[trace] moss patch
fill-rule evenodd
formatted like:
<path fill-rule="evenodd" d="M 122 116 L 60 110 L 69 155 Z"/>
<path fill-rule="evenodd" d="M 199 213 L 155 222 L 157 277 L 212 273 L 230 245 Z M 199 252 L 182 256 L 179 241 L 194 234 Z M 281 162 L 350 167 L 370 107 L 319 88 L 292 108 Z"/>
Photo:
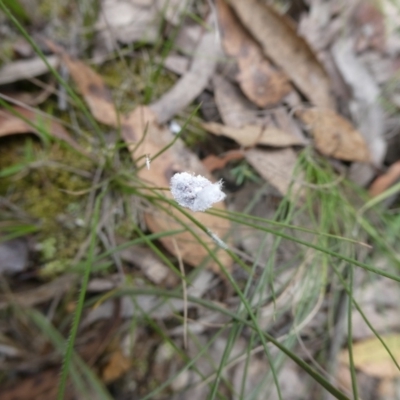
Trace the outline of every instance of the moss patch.
<path fill-rule="evenodd" d="M 45 148 L 39 141 L 30 136 L 1 138 L 0 151 L 0 170 L 14 166 L 19 166 L 19 172 L 2 179 L 0 183 L 0 195 L 5 197 L 12 203 L 35 219 L 40 229 L 37 240 L 42 246 L 42 262 L 49 262 L 55 260 L 67 260 L 73 257 L 87 234 L 87 228 L 82 225 L 87 199 L 87 192 L 91 185 L 91 180 L 83 176 L 94 169 L 93 163 L 60 143 L 52 143 Z M 49 253 L 49 242 L 52 246 Z"/>

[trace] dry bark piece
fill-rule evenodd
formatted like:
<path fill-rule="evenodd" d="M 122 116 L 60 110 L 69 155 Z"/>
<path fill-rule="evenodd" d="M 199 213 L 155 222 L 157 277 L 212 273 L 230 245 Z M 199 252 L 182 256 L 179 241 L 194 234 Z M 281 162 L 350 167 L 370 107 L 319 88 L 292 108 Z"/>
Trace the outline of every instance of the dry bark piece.
<path fill-rule="evenodd" d="M 246 125 L 241 128 L 234 128 L 224 125 L 212 122 L 208 123 L 203 123 L 202 125 L 207 131 L 216 135 L 224 135 L 234 140 L 239 144 L 246 147 L 256 146 L 257 144 L 275 147 L 285 147 L 295 145 L 302 145 L 305 143 L 301 139 L 274 127 L 266 127 L 254 125 Z"/>
<path fill-rule="evenodd" d="M 346 83 L 352 89 L 352 108 L 351 106 L 352 119 L 368 145 L 371 156 L 371 160 L 375 166 L 381 166 L 386 153 L 386 142 L 384 138 L 385 125 L 383 108 L 380 104 L 379 98 L 381 91 L 378 85 L 369 71 L 354 54 L 354 42 L 353 38 L 340 37 L 332 47 L 332 55 L 337 66 Z"/>
<path fill-rule="evenodd" d="M 188 71 L 190 63 L 190 61 L 188 57 L 181 55 L 172 53 L 167 56 L 163 62 L 163 67 L 173 72 L 178 75 L 183 75 Z"/>
<path fill-rule="evenodd" d="M 146 131 L 146 134 L 141 144 L 132 155 L 133 158 L 144 157 L 148 154 L 151 156 L 156 154 L 173 140 L 173 136 L 168 129 L 157 124 L 157 117 L 152 110 L 147 107 L 138 107 L 123 120 L 122 127 L 122 136 L 133 152 L 134 144 L 138 142 Z M 142 168 L 138 173 L 139 178 L 153 186 L 168 188 L 171 178 L 175 172 L 191 172 L 202 175 L 208 179 L 213 180 L 198 158 L 183 146 L 181 141 L 177 140 L 174 145 L 166 150 L 158 157 L 152 160 L 150 169 Z M 176 255 L 192 266 L 197 266 L 209 255 L 204 246 L 187 230 L 183 233 L 159 239 L 171 253 Z M 157 207 L 146 213 L 145 218 L 147 225 L 152 232 L 159 232 L 182 228 L 182 224 L 173 217 L 180 219 L 194 230 L 212 249 L 216 247 L 209 236 L 198 228 L 187 218 L 172 207 L 166 212 Z M 231 227 L 228 220 L 216 217 L 206 213 L 196 213 L 195 218 L 206 227 L 216 233 L 222 239 Z M 217 255 L 222 264 L 229 269 L 232 262 L 228 254 L 222 251 L 218 251 Z M 216 272 L 220 272 L 218 266 L 214 261 L 210 261 L 210 268 Z M 162 192 L 167 198 L 172 198 L 171 193 L 167 190 Z M 213 206 L 224 210 L 224 203 L 218 203 Z M 179 251 L 177 255 L 176 244 Z"/>
<path fill-rule="evenodd" d="M 239 69 L 238 82 L 244 94 L 259 107 L 266 107 L 280 102 L 282 98 L 288 94 L 292 88 L 285 74 L 275 69 L 265 57 L 260 46 L 246 31 L 231 9 L 224 0 L 217 0 L 216 3 L 219 25 L 221 33 L 223 47 L 227 55 L 234 57 L 238 64 Z"/>
<path fill-rule="evenodd" d="M 39 112 L 19 107 L 12 107 L 16 114 L 15 116 L 12 112 L 4 110 L 0 110 L 0 137 L 17 134 L 36 133 L 39 137 L 41 136 L 39 130 L 34 126 L 37 126 L 44 130 L 56 138 L 64 141 L 83 154 L 84 151 L 74 139 L 73 139 L 62 125 L 55 121 L 50 119 Z M 32 125 L 31 125 L 23 119 L 30 121 Z"/>
<path fill-rule="evenodd" d="M 0 85 L 11 83 L 20 80 L 32 78 L 36 76 L 44 74 L 48 72 L 49 70 L 47 66 L 41 58 L 37 57 L 32 59 L 15 61 L 5 65 L 0 68 Z M 59 61 L 57 56 L 50 56 L 45 59 L 54 68 L 58 67 Z"/>
<path fill-rule="evenodd" d="M 264 2 L 253 0 L 244 1 L 240 0 L 229 0 L 238 17 L 247 29 L 260 44 L 265 54 L 269 58 L 286 73 L 292 81 L 309 100 L 315 105 L 321 107 L 334 108 L 334 100 L 331 94 L 330 81 L 324 69 L 317 59 L 306 41 L 297 34 L 295 29 L 288 18 L 278 14 L 274 9 Z"/>
<path fill-rule="evenodd" d="M 371 158 L 371 165 L 355 163 L 352 164 L 349 171 L 349 178 L 361 186 L 367 185 L 372 179 L 376 172 L 376 168 L 381 166 L 385 157 L 387 145 L 384 135 L 385 129 L 385 121 L 384 112 L 379 100 L 380 93 L 380 89 L 370 72 L 360 61 L 354 53 L 354 37 L 344 37 L 341 35 L 331 48 L 331 52 L 338 69 L 347 85 L 351 88 L 352 94 L 352 106 L 350 110 L 352 115 L 352 119 L 359 130 L 365 139 L 369 149 Z"/>
<path fill-rule="evenodd" d="M 316 149 L 324 155 L 348 161 L 370 162 L 370 154 L 364 139 L 359 131 L 347 120 L 332 110 L 316 108 L 306 109 L 298 110 L 296 114 L 304 124 L 306 124 L 314 138 Z"/>
<path fill-rule="evenodd" d="M 177 82 L 172 88 L 159 99 L 151 104 L 150 107 L 157 117 L 159 123 L 165 123 L 175 115 L 189 105 L 205 88 L 214 72 L 220 51 L 219 44 L 215 37 L 215 33 L 211 31 L 207 31 L 203 35 L 197 48 L 190 68 Z"/>

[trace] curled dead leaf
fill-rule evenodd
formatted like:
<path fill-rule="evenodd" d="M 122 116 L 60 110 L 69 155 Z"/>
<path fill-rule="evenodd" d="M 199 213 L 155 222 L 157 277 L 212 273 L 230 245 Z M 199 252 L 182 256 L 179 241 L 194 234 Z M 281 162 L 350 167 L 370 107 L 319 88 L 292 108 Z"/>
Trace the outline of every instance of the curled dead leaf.
<path fill-rule="evenodd" d="M 306 124 L 314 138 L 316 149 L 324 155 L 348 161 L 370 162 L 370 153 L 363 137 L 359 131 L 347 120 L 332 110 L 317 108 L 306 109 L 298 110 L 296 114 L 304 124 Z"/>

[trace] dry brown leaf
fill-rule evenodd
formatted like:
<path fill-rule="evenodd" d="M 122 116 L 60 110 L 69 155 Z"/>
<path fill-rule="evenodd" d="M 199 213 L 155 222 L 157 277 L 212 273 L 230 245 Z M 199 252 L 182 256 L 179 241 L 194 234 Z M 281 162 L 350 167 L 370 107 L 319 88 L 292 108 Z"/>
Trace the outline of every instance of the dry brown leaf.
<path fill-rule="evenodd" d="M 240 86 L 245 95 L 259 107 L 266 107 L 280 102 L 284 96 L 288 94 L 292 88 L 285 74 L 275 69 L 265 57 L 260 46 L 246 31 L 231 9 L 224 0 L 217 0 L 216 3 L 218 14 L 219 27 L 221 32 L 223 46 L 227 55 L 234 57 L 237 61 L 240 73 L 237 78 Z"/>
<path fill-rule="evenodd" d="M 397 161 L 389 167 L 388 171 L 384 174 L 376 178 L 368 190 L 369 194 L 373 197 L 377 196 L 382 193 L 386 190 L 392 185 L 400 179 L 400 161 Z"/>
<path fill-rule="evenodd" d="M 316 148 L 324 155 L 348 161 L 370 162 L 370 154 L 364 139 L 361 134 L 349 121 L 332 110 L 316 108 L 299 110 L 295 113 L 308 127 L 314 138 Z"/>
<path fill-rule="evenodd" d="M 130 359 L 125 356 L 120 348 L 111 354 L 111 356 L 107 363 L 102 372 L 102 380 L 107 384 L 113 382 L 121 377 L 132 367 L 132 363 Z"/>
<path fill-rule="evenodd" d="M 292 81 L 314 105 L 321 107 L 334 108 L 334 102 L 331 92 L 331 88 L 328 76 L 323 68 L 315 56 L 307 42 L 297 34 L 295 29 L 288 19 L 283 16 L 278 14 L 273 8 L 264 2 L 256 0 L 229 0 L 237 15 L 243 24 L 247 29 L 260 44 L 265 54 L 278 66 L 287 74 Z"/>
<path fill-rule="evenodd" d="M 64 52 L 62 58 L 66 65 L 79 90 L 84 97 L 89 107 L 91 112 L 96 120 L 104 124 L 109 125 L 116 126 L 118 120 L 117 115 L 110 91 L 105 85 L 102 78 L 92 69 L 82 62 L 72 58 Z"/>
<path fill-rule="evenodd" d="M 87 103 L 94 118 L 98 121 L 106 125 L 117 126 L 118 122 L 118 117 L 112 98 L 111 93 L 104 83 L 102 77 L 86 64 L 79 60 L 73 58 L 59 47 L 50 41 L 46 40 L 47 46 L 54 52 L 59 55 L 65 64 L 79 91 L 82 95 Z"/>
<path fill-rule="evenodd" d="M 256 106 L 252 103 L 243 95 L 238 87 L 220 75 L 215 75 L 213 78 L 214 93 L 215 99 L 221 118 L 226 125 L 237 128 L 241 128 L 243 125 L 250 124 L 254 124 L 259 120 L 258 115 L 259 112 Z"/>
<path fill-rule="evenodd" d="M 206 169 L 210 172 L 211 172 L 217 169 L 221 169 L 225 167 L 228 162 L 232 160 L 236 160 L 243 159 L 244 157 L 244 152 L 240 150 L 232 150 L 227 152 L 223 155 L 219 157 L 218 157 L 214 155 L 210 155 L 203 159 L 202 162 Z"/>
<path fill-rule="evenodd" d="M 234 128 L 224 125 L 212 122 L 208 123 L 203 123 L 202 125 L 207 131 L 216 135 L 224 135 L 234 140 L 239 144 L 246 147 L 256 146 L 257 144 L 275 147 L 285 147 L 295 145 L 301 145 L 305 143 L 301 139 L 274 127 L 265 127 L 254 125 L 246 125 L 241 128 Z"/>
<path fill-rule="evenodd" d="M 278 107 L 271 110 L 271 114 L 274 122 L 276 124 L 277 128 L 290 134 L 298 138 L 303 144 L 307 144 L 308 140 L 306 139 L 298 121 L 294 119 L 292 113 L 287 111 L 286 107 Z"/>
<path fill-rule="evenodd" d="M 214 72 L 220 52 L 219 44 L 215 37 L 215 33 L 211 31 L 207 31 L 203 35 L 197 48 L 190 68 L 186 74 L 182 76 L 172 88 L 159 99 L 150 105 L 150 107 L 157 117 L 159 123 L 165 123 L 175 115 L 189 105 L 205 88 Z"/>
<path fill-rule="evenodd" d="M 50 119 L 38 111 L 27 109 L 20 107 L 13 107 L 12 109 L 18 114 L 15 115 L 9 111 L 4 110 L 0 110 L 0 137 L 17 134 L 36 133 L 39 137 L 40 135 L 39 131 L 33 126 L 37 126 L 43 129 L 51 135 L 58 139 L 64 141 L 80 152 L 85 152 L 74 139 L 73 139 L 62 125 L 54 120 Z M 32 126 L 27 122 L 26 122 L 17 115 L 21 115 L 25 119 L 31 122 Z"/>
<path fill-rule="evenodd" d="M 387 351 L 376 336 L 353 344 L 353 357 L 355 367 L 366 374 L 378 378 L 397 378 L 400 376 L 400 372 Z M 381 335 L 381 337 L 389 349 L 396 360 L 400 363 L 400 335 Z M 346 365 L 349 365 L 349 358 L 348 349 L 341 351 L 339 358 L 340 362 Z"/>
<path fill-rule="evenodd" d="M 157 123 L 157 116 L 147 107 L 138 107 L 124 119 L 122 126 L 122 134 L 131 151 L 146 131 L 143 141 L 132 156 L 134 158 L 149 156 L 151 157 L 156 154 L 173 140 L 173 136 L 167 128 L 160 127 Z M 150 169 L 142 168 L 138 174 L 141 179 L 153 186 L 158 187 L 169 188 L 169 182 L 174 173 L 186 171 L 202 175 L 211 180 L 212 178 L 197 157 L 184 147 L 183 143 L 179 140 L 172 146 L 151 162 Z M 198 266 L 208 253 L 204 246 L 187 230 L 182 233 L 160 239 L 164 246 L 172 253 L 179 257 L 192 266 Z M 147 225 L 152 232 L 160 232 L 182 228 L 182 224 L 174 219 L 174 216 L 179 218 L 190 227 L 210 246 L 214 249 L 215 245 L 209 237 L 189 220 L 173 208 L 169 208 L 167 212 L 155 207 L 152 212 L 148 212 L 145 217 Z M 228 232 L 230 225 L 228 220 L 210 215 L 206 213 L 195 213 L 195 219 L 222 238 Z M 218 258 L 223 265 L 229 269 L 231 262 L 229 255 L 223 251 L 218 251 Z M 214 261 L 210 261 L 210 266 L 215 272 L 220 272 L 218 266 Z M 173 197 L 167 189 L 163 194 L 169 198 Z M 215 207 L 224 209 L 224 203 L 217 203 Z M 176 243 L 180 254 L 177 254 L 175 243 Z"/>
<path fill-rule="evenodd" d="M 294 198 L 299 195 L 301 196 L 301 186 L 297 181 L 304 179 L 303 174 L 299 173 L 295 174 L 295 170 L 297 162 L 297 154 L 290 148 L 283 149 L 271 150 L 251 149 L 246 151 L 245 154 L 246 159 L 261 176 L 263 178 L 270 183 L 284 196 L 288 194 L 291 186 L 291 197 Z"/>

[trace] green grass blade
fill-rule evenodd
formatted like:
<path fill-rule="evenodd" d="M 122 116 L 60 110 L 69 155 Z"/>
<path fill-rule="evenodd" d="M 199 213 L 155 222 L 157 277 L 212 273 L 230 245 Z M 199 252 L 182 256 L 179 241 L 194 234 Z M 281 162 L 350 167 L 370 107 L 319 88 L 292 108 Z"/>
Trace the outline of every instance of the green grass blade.
<path fill-rule="evenodd" d="M 65 355 L 61 374 L 59 388 L 57 398 L 59 400 L 63 400 L 72 357 L 74 345 L 78 330 L 81 315 L 83 310 L 87 287 L 88 285 L 92 266 L 94 259 L 94 252 L 96 241 L 96 233 L 99 220 L 101 201 L 106 192 L 104 189 L 102 194 L 98 196 L 95 203 L 91 234 L 91 242 L 86 263 L 86 267 L 81 286 L 78 302 L 73 321 Z"/>

